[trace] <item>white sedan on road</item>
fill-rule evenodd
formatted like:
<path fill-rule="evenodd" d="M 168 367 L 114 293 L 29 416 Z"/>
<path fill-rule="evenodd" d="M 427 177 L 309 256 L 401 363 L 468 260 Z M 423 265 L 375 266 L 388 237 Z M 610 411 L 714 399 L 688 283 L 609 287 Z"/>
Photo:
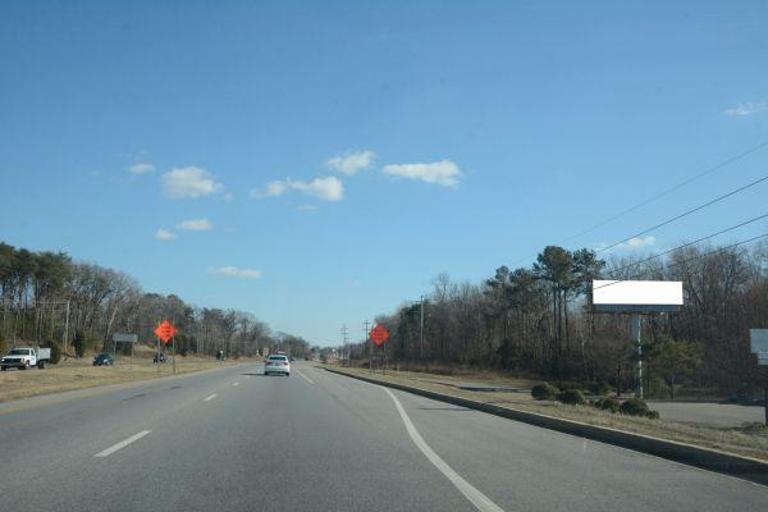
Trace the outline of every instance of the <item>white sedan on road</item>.
<path fill-rule="evenodd" d="M 288 357 L 285 355 L 269 355 L 265 361 L 264 374 L 269 375 L 273 373 L 280 373 L 286 376 L 290 376 L 290 363 Z"/>

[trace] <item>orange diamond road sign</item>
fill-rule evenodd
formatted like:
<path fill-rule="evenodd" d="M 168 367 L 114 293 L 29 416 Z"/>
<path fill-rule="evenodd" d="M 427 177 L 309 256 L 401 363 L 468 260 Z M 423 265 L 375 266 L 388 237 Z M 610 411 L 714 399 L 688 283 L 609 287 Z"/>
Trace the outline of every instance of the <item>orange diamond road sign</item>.
<path fill-rule="evenodd" d="M 167 344 L 175 335 L 178 331 L 169 321 L 165 320 L 155 328 L 154 333 L 157 337 Z"/>
<path fill-rule="evenodd" d="M 370 338 L 377 346 L 381 346 L 389 337 L 389 333 L 387 329 L 381 324 L 377 324 L 370 332 Z"/>

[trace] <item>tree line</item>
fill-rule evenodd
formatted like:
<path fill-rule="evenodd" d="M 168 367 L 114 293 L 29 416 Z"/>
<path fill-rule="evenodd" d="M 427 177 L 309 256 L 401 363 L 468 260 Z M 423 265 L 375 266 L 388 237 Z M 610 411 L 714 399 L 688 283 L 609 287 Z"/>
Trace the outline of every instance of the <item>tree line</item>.
<path fill-rule="evenodd" d="M 309 343 L 300 337 L 272 331 L 268 325 L 250 313 L 232 309 L 200 308 L 186 302 L 174 294 L 167 295 L 145 292 L 134 278 L 123 272 L 94 264 L 75 261 L 67 253 L 46 251 L 35 252 L 0 242 L 0 349 L 14 344 L 32 343 L 44 346 L 58 345 L 68 355 L 81 355 L 88 350 L 113 350 L 112 335 L 117 332 L 138 334 L 140 342 L 154 343 L 153 329 L 162 319 L 169 319 L 181 333 L 176 337 L 177 349 L 181 354 L 192 353 L 213 355 L 222 349 L 227 357 L 248 356 L 267 351 L 283 350 L 297 357 L 305 357 L 310 351 Z"/>
<path fill-rule="evenodd" d="M 625 257 L 604 261 L 588 248 L 572 251 L 556 246 L 547 246 L 531 265 L 514 269 L 503 266 L 482 283 L 455 283 L 444 273 L 435 278 L 433 290 L 422 303 L 405 303 L 392 313 L 379 315 L 375 320 L 387 327 L 392 337 L 379 349 L 364 341 L 339 349 L 354 359 L 384 358 L 396 364 L 493 368 L 523 376 L 614 387 L 619 392 L 633 389 L 638 382 L 635 370 L 638 357 L 630 336 L 629 315 L 593 313 L 590 305 L 590 287 L 593 279 L 638 279 L 683 281 L 685 306 L 681 312 L 644 316 L 643 341 L 644 386 L 654 394 L 674 394 L 683 386 L 702 397 L 752 392 L 760 381 L 755 358 L 749 347 L 749 328 L 765 327 L 768 311 L 768 272 L 766 247 L 686 247 L 672 252 L 665 257 Z"/>

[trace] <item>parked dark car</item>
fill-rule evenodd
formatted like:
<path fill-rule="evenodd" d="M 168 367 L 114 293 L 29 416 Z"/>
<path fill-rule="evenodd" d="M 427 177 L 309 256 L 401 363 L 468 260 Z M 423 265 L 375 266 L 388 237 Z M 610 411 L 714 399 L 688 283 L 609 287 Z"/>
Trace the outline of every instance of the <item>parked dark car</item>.
<path fill-rule="evenodd" d="M 110 354 L 104 353 L 100 353 L 94 357 L 93 366 L 109 366 L 114 365 L 114 358 Z"/>

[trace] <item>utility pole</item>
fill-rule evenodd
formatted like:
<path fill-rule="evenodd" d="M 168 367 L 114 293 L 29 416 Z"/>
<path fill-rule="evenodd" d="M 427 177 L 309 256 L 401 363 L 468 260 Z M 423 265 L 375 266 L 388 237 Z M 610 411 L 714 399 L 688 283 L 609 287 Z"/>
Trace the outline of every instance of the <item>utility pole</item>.
<path fill-rule="evenodd" d="M 636 396 L 642 400 L 644 397 L 643 377 L 642 358 L 641 329 L 641 314 L 633 314 L 631 318 L 631 328 L 632 340 L 636 345 L 637 364 L 636 371 L 637 380 L 636 389 Z"/>
<path fill-rule="evenodd" d="M 424 298 L 423 294 L 420 298 L 420 357 L 423 361 L 424 353 Z"/>
<path fill-rule="evenodd" d="M 369 370 L 373 371 L 372 370 L 372 362 L 373 348 L 371 340 L 369 335 L 370 329 L 369 330 L 370 323 L 367 319 L 363 324 L 364 340 L 368 345 L 369 357 Z"/>
<path fill-rule="evenodd" d="M 342 327 L 341 331 L 343 343 L 342 356 L 342 361 L 344 356 L 343 355 L 346 350 L 347 354 L 347 358 L 349 358 L 348 339 L 348 330 L 346 324 L 343 324 Z"/>

